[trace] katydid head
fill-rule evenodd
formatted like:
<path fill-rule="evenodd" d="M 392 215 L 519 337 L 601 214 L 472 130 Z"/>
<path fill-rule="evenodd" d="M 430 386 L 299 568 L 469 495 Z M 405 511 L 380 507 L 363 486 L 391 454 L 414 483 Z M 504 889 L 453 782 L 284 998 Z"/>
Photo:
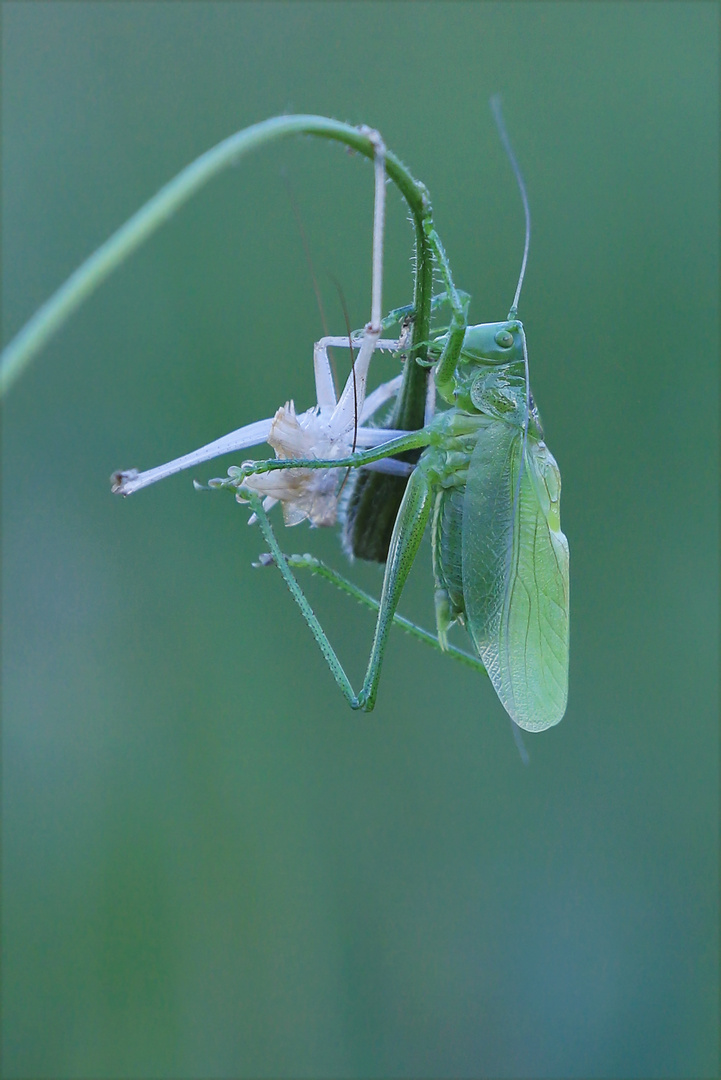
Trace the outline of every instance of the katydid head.
<path fill-rule="evenodd" d="M 476 325 L 466 328 L 462 349 L 451 382 L 451 404 L 470 414 L 481 412 L 513 421 L 512 413 L 522 416 L 525 399 L 525 335 L 520 320 L 512 319 L 502 322 Z"/>
<path fill-rule="evenodd" d="M 503 322 L 482 324 L 466 328 L 458 369 L 459 373 L 463 364 L 486 366 L 502 364 L 506 365 L 523 360 L 523 325 L 518 319 L 510 319 Z"/>

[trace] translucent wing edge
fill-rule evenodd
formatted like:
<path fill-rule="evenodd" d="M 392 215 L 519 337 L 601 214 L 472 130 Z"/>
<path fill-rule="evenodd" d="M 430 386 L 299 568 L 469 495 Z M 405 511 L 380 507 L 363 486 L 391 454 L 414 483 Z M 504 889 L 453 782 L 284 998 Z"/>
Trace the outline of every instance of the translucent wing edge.
<path fill-rule="evenodd" d="M 504 704 L 517 724 L 528 731 L 542 731 L 558 723 L 566 712 L 568 688 L 569 622 L 569 543 L 560 528 L 560 473 L 555 460 L 545 445 L 529 438 L 525 457 L 513 530 L 513 541 L 499 641 L 499 664 L 504 690 Z M 520 453 L 514 461 L 514 484 L 520 463 Z"/>
<path fill-rule="evenodd" d="M 568 662 L 569 562 L 568 542 L 560 529 L 560 472 L 546 445 L 529 438 L 519 487 L 518 483 L 523 437 L 522 431 L 498 423 L 481 435 L 470 464 L 464 507 L 463 544 L 463 583 L 468 629 L 499 698 L 512 719 L 526 731 L 541 731 L 561 721 L 567 702 Z"/>

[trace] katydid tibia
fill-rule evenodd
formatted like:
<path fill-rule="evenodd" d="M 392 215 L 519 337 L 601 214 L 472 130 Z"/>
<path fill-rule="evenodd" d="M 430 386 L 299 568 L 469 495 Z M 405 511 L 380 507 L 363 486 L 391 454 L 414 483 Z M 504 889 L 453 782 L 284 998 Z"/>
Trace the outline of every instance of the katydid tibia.
<path fill-rule="evenodd" d="M 465 295 L 456 290 L 446 254 L 433 225 L 428 198 L 416 220 L 416 298 L 410 314 L 412 333 L 403 375 L 366 397 L 366 377 L 376 348 L 399 349 L 399 343 L 381 339 L 380 303 L 386 150 L 379 136 L 371 132 L 376 184 L 371 320 L 357 341 L 360 351 L 347 386 L 337 400 L 324 346 L 348 339 L 323 339 L 314 352 L 318 406 L 297 418 L 290 403 L 271 421 L 261 421 L 158 470 L 115 474 L 113 489 L 125 495 L 184 467 L 267 439 L 277 452 L 274 460 L 248 462 L 228 470 L 228 479 L 211 481 L 211 487 L 233 489 L 239 501 L 248 503 L 276 563 L 351 707 L 370 711 L 375 703 L 386 641 L 405 582 L 426 528 L 431 528 L 438 647 L 453 653 L 447 635 L 454 622 L 465 627 L 503 705 L 515 724 L 528 731 L 540 731 L 561 721 L 566 708 L 568 673 L 569 547 L 560 527 L 560 473 L 546 444 L 530 390 L 526 337 L 517 309 L 528 254 L 530 223 L 525 189 L 496 104 L 496 119 L 520 187 L 526 214 L 526 239 L 521 272 L 512 306 L 506 321 L 468 326 Z M 287 524 L 307 518 L 314 524 L 334 524 L 342 470 L 367 470 L 375 467 L 389 472 L 404 491 L 392 530 L 372 647 L 362 689 L 356 694 L 278 544 L 266 513 L 274 501 L 282 502 Z M 430 334 L 431 286 L 434 266 L 441 275 L 452 318 L 444 333 Z M 368 427 L 365 422 L 384 399 L 399 403 L 415 401 L 402 422 L 390 430 Z M 359 553 L 352 538 L 355 525 L 346 523 L 347 546 Z M 431 367 L 436 389 L 427 394 L 424 381 Z M 397 457 L 420 452 L 415 468 Z M 383 538 L 370 544 L 374 552 L 386 553 Z M 447 407 L 434 415 L 435 391 Z M 409 432 L 409 415 L 424 427 Z M 294 566 L 312 566 L 312 561 L 294 558 Z M 351 494 L 351 515 L 358 511 L 358 499 Z M 395 502 L 376 500 L 382 511 Z"/>

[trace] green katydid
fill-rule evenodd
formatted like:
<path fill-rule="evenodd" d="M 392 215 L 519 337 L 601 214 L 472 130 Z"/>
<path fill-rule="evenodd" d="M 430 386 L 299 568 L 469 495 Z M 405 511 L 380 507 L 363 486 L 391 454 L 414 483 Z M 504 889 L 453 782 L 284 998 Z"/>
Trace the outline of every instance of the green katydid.
<path fill-rule="evenodd" d="M 448 649 L 448 631 L 455 622 L 464 625 L 504 707 L 519 728 L 541 731 L 561 721 L 567 702 L 569 622 L 569 549 L 560 527 L 560 472 L 544 441 L 539 417 L 531 395 L 525 331 L 516 314 L 530 245 L 530 219 L 525 188 L 501 120 L 498 103 L 494 103 L 498 124 L 520 186 L 526 217 L 526 242 L 516 293 L 506 321 L 468 327 L 463 303 L 454 285 L 447 257 L 431 222 L 426 225 L 427 237 L 443 277 L 452 312 L 450 328 L 429 343 L 427 362 L 433 363 L 437 393 L 449 405 L 423 429 L 340 459 L 301 458 L 247 463 L 228 470 L 229 480 L 212 482 L 215 487 L 233 487 L 258 518 L 273 559 L 283 575 L 350 706 L 368 711 L 374 707 L 387 637 L 405 581 L 426 527 L 431 524 L 438 644 Z M 366 467 L 406 451 L 424 450 L 408 481 L 391 538 L 371 653 L 362 689 L 356 695 L 330 643 L 302 593 L 275 538 L 259 496 L 263 475 L 289 469 L 317 470 Z"/>

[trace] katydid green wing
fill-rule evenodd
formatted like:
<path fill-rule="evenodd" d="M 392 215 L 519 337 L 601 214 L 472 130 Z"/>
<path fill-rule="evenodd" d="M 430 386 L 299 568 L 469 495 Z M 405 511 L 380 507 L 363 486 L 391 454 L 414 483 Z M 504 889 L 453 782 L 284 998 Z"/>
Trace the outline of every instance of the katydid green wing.
<path fill-rule="evenodd" d="M 520 728 L 538 732 L 561 721 L 567 702 L 569 632 L 569 553 L 567 540 L 560 529 L 560 472 L 547 447 L 529 434 L 517 502 L 516 497 L 524 434 L 518 427 L 499 421 L 481 429 L 470 462 L 464 502 L 462 538 L 463 589 L 468 630 L 503 705 Z"/>

